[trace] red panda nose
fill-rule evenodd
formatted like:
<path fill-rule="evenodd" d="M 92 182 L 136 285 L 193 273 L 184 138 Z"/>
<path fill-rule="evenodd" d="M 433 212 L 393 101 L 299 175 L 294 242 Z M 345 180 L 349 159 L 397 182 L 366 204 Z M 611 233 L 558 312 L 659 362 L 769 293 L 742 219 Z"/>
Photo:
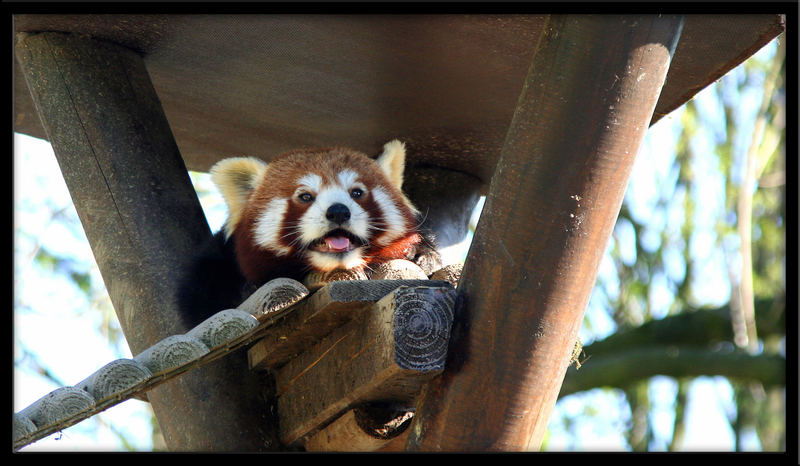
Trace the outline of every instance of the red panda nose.
<path fill-rule="evenodd" d="M 346 205 L 339 203 L 337 203 L 332 205 L 327 209 L 326 214 L 326 218 L 332 222 L 340 225 L 347 221 L 350 217 L 350 212 Z"/>

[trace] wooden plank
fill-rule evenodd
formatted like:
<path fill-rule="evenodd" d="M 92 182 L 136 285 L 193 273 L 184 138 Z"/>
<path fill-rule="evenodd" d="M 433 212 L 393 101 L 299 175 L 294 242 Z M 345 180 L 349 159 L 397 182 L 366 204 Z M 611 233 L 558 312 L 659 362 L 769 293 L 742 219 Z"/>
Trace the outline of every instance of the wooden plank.
<path fill-rule="evenodd" d="M 546 15 L 337 15 L 99 15 L 39 14 L 14 15 L 16 31 L 69 31 L 132 47 L 143 54 L 190 169 L 206 171 L 221 158 L 237 153 L 269 157 L 291 149 L 340 141 L 370 153 L 378 153 L 388 134 L 408 142 L 409 165 L 437 166 L 471 174 L 488 185 Z M 685 32 L 657 107 L 657 117 L 679 106 L 783 31 L 784 22 L 778 13 L 794 11 L 791 2 L 748 8 L 747 15 L 719 8 L 709 14 L 688 14 Z M 15 126 L 18 132 L 44 137 L 24 84 L 15 87 Z M 434 205 L 427 218 L 438 219 L 436 199 L 428 198 Z M 416 206 L 426 213 L 428 205 L 412 194 Z M 22 82 L 21 74 L 14 74 L 15 86 Z"/>
<path fill-rule="evenodd" d="M 544 29 L 517 106 L 458 287 L 459 306 L 447 368 L 423 390 L 407 443 L 407 450 L 485 451 L 538 449 L 564 376 L 601 259 L 617 216 L 637 150 L 650 121 L 684 20 L 675 16 L 566 16 L 552 16 Z"/>
<path fill-rule="evenodd" d="M 421 286 L 448 287 L 448 282 L 433 280 L 364 280 L 362 281 L 339 281 L 329 283 L 293 308 L 291 312 L 280 317 L 270 328 L 266 330 L 262 339 L 251 347 L 248 354 L 250 368 L 254 370 L 265 370 L 279 367 L 291 358 L 316 343 L 335 329 L 359 316 L 361 312 L 372 307 L 374 303 L 401 286 Z"/>
<path fill-rule="evenodd" d="M 454 289 L 448 287 L 401 287 L 383 298 L 366 311 L 361 319 L 354 320 L 335 330 L 317 344 L 288 362 L 275 373 L 281 441 L 287 444 L 301 443 L 304 438 L 324 427 L 354 404 L 368 402 L 386 402 L 411 404 L 422 385 L 443 370 L 446 356 L 453 315 Z"/>

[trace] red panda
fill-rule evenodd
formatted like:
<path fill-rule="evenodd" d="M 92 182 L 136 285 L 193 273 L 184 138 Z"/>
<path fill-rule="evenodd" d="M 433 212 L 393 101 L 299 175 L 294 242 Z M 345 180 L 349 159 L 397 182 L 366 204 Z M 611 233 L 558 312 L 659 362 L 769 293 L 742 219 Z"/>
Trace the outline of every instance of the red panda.
<path fill-rule="evenodd" d="M 198 285 L 197 274 L 218 282 L 222 287 L 245 283 L 252 290 L 274 278 L 285 277 L 301 281 L 308 272 L 342 269 L 363 269 L 367 271 L 379 263 L 394 259 L 414 259 L 421 254 L 436 255 L 429 236 L 421 234 L 419 213 L 402 191 L 405 151 L 404 145 L 397 140 L 386 143 L 382 154 L 375 160 L 359 152 L 344 148 L 295 150 L 281 155 L 268 163 L 249 157 L 224 159 L 211 168 L 211 177 L 225 200 L 229 215 L 224 227 L 216 236 L 221 246 L 221 255 L 203 258 L 195 267 L 194 284 L 180 292 L 195 296 L 184 300 L 182 313 L 191 316 L 184 319 L 190 326 L 226 307 L 236 306 L 239 302 L 225 303 L 221 301 L 244 299 L 222 289 L 211 297 L 206 284 Z M 219 278 L 233 272 L 241 274 L 238 279 Z"/>

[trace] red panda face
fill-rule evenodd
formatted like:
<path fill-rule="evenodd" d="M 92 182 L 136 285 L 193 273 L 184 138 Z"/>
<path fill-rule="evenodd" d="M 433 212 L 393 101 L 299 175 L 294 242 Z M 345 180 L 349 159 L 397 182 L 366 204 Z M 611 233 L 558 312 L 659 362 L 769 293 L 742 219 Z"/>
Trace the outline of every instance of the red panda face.
<path fill-rule="evenodd" d="M 358 152 L 342 149 L 295 151 L 279 157 L 267 165 L 260 165 L 249 158 L 250 168 L 228 170 L 227 181 L 240 183 L 236 189 L 226 188 L 222 168 L 215 167 L 212 173 L 232 212 L 225 232 L 236 235 L 237 257 L 248 280 L 265 276 L 270 269 L 270 264 L 293 263 L 308 270 L 324 271 L 360 268 L 388 255 L 400 255 L 404 245 L 419 240 L 415 228 L 415 209 L 400 190 L 404 160 L 404 151 L 400 143 L 387 144 L 384 154 L 376 161 Z M 225 191 L 238 193 L 239 198 L 231 201 Z"/>

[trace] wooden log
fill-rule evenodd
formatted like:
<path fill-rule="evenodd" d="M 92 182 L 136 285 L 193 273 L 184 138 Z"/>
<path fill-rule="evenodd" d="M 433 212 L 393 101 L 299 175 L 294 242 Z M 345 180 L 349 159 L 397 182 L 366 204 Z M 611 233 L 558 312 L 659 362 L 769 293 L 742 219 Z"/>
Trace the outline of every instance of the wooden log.
<path fill-rule="evenodd" d="M 265 322 L 256 327 L 257 320 L 251 313 L 237 309 L 223 311 L 208 319 L 185 335 L 171 336 L 136 356 L 141 360 L 145 360 L 151 369 L 156 370 L 155 375 L 139 361 L 125 359 L 114 361 L 77 384 L 73 388 L 89 393 L 96 402 L 82 409 L 70 412 L 66 417 L 62 416 L 55 422 L 38 429 L 23 413 L 31 413 L 35 409 L 32 405 L 19 413 L 15 413 L 14 429 L 14 448 L 18 449 L 55 432 L 64 429 L 132 397 L 147 401 L 143 394 L 166 382 L 192 371 L 232 352 L 258 341 L 265 330 L 277 322 L 284 311 L 291 315 L 291 310 L 280 306 L 290 306 L 296 299 L 295 291 L 306 291 L 299 283 L 279 282 L 279 286 L 267 284 L 257 298 L 251 301 L 252 306 L 244 306 L 257 315 L 266 308 L 272 310 L 261 315 Z M 346 282 L 333 286 L 332 297 L 341 302 L 353 302 L 360 299 L 367 299 L 374 302 L 401 284 L 431 284 L 447 286 L 444 282 L 398 280 L 377 282 L 366 287 L 362 284 L 350 285 Z M 229 379 L 228 383 L 235 383 L 237 379 Z"/>
<path fill-rule="evenodd" d="M 447 368 L 423 390 L 407 443 L 407 450 L 484 451 L 538 450 L 569 361 L 602 256 L 616 219 L 637 150 L 650 120 L 682 27 L 683 17 L 662 15 L 642 16 L 551 16 L 546 23 L 512 120 L 458 288 L 459 306 Z"/>
<path fill-rule="evenodd" d="M 352 321 L 336 329 L 318 343 L 277 370 L 275 375 L 281 440 L 286 444 L 296 444 L 325 426 L 353 405 L 368 402 L 388 402 L 411 405 L 422 385 L 443 370 L 452 320 L 454 293 L 451 286 L 443 287 L 401 287 L 379 301 L 360 319 Z"/>
<path fill-rule="evenodd" d="M 271 317 L 276 313 L 288 307 L 308 295 L 309 291 L 304 285 L 294 280 L 287 278 L 278 278 L 268 282 L 260 287 L 241 304 L 237 308 L 250 314 L 261 322 Z"/>
<path fill-rule="evenodd" d="M 419 279 L 424 280 L 428 278 L 422 268 L 413 262 L 402 259 L 395 259 L 380 264 L 374 268 L 371 278 L 377 280 Z"/>
<path fill-rule="evenodd" d="M 202 342 L 195 338 L 187 335 L 173 335 L 162 340 L 134 357 L 134 360 L 144 366 L 154 375 L 165 372 L 198 359 L 210 351 Z"/>
<path fill-rule="evenodd" d="M 460 279 L 461 273 L 463 266 L 464 265 L 459 263 L 448 265 L 434 272 L 430 277 L 431 280 L 442 280 L 446 281 L 455 287 L 457 287 Z"/>
<path fill-rule="evenodd" d="M 369 278 L 366 273 L 366 272 L 360 269 L 344 270 L 337 270 L 325 272 L 314 271 L 310 273 L 304 278 L 303 283 L 310 290 L 315 291 L 329 283 L 340 281 L 367 280 Z"/>
<path fill-rule="evenodd" d="M 61 387 L 54 390 L 18 413 L 23 417 L 29 419 L 39 429 L 66 419 L 75 414 L 88 409 L 95 404 L 95 399 L 87 392 L 81 389 L 74 387 Z"/>
<path fill-rule="evenodd" d="M 244 334 L 258 326 L 258 321 L 254 316 L 247 312 L 236 309 L 230 309 L 221 311 L 207 319 L 193 329 L 186 333 L 186 335 L 199 341 L 204 344 L 207 348 L 212 349 L 225 344 Z"/>
<path fill-rule="evenodd" d="M 134 360 L 128 359 L 118 359 L 106 365 L 82 381 L 73 386 L 77 387 L 91 394 L 95 400 L 99 402 L 116 395 L 133 387 L 146 383 L 152 374 L 144 365 Z"/>
<path fill-rule="evenodd" d="M 361 452 L 384 451 L 401 451 L 405 442 L 413 412 L 403 410 L 396 413 L 392 418 L 379 421 L 373 425 L 365 425 L 363 412 L 356 408 L 348 411 L 326 427 L 309 438 L 304 444 L 305 451 L 314 452 Z"/>
<path fill-rule="evenodd" d="M 175 279 L 211 239 L 211 233 L 142 57 L 130 49 L 86 36 L 46 32 L 17 36 L 16 55 L 97 262 L 131 351 L 135 355 L 166 337 L 187 332 L 178 314 Z M 263 402 L 259 378 L 247 370 L 246 354 L 242 352 L 211 363 L 150 391 L 148 395 L 169 449 L 183 451 L 224 449 L 258 451 L 278 448 L 268 408 Z M 225 384 L 235 378 L 237 385 Z"/>
<path fill-rule="evenodd" d="M 374 303 L 400 286 L 420 286 L 445 287 L 450 285 L 444 281 L 421 280 L 360 280 L 356 281 L 335 281 L 329 283 L 293 308 L 291 312 L 279 317 L 271 327 L 265 330 L 263 338 L 253 345 L 248 352 L 249 364 L 252 370 L 265 370 L 279 367 L 291 358 L 313 345 L 335 329 L 357 317 Z"/>
<path fill-rule="evenodd" d="M 26 416 L 20 413 L 14 413 L 13 418 L 13 426 L 12 430 L 13 436 L 13 440 L 16 441 L 27 435 L 34 433 L 37 429 L 36 425 Z"/>
<path fill-rule="evenodd" d="M 23 413 L 35 412 L 37 408 L 31 406 L 14 415 L 14 449 L 17 450 L 56 431 L 60 431 L 130 398 L 147 401 L 145 393 L 167 382 L 225 356 L 258 340 L 263 330 L 270 322 L 258 327 L 256 318 L 242 310 L 227 310 L 219 313 L 203 322 L 186 335 L 171 336 L 136 356 L 157 372 L 153 374 L 141 361 L 126 359 L 114 360 L 71 388 L 88 393 L 95 401 L 81 409 L 73 410 L 65 417 L 61 416 L 54 422 L 38 428 Z M 230 379 L 227 383 L 236 383 L 236 379 Z"/>

